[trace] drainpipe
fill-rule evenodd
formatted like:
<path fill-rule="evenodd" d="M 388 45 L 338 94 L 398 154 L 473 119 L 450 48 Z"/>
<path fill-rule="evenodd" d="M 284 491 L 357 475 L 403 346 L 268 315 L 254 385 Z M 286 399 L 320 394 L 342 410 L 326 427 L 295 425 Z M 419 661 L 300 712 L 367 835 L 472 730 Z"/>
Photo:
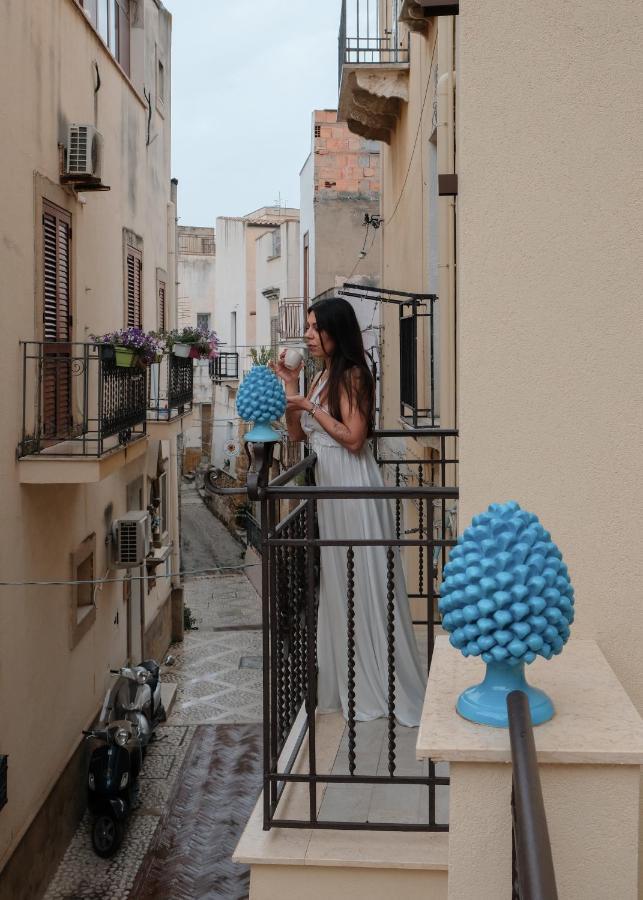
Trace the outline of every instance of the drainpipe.
<path fill-rule="evenodd" d="M 439 245 L 438 250 L 440 322 L 440 343 L 444 377 L 440 381 L 440 427 L 456 427 L 457 422 L 456 341 L 456 274 L 455 270 L 456 198 L 449 196 L 439 197 Z M 455 21 L 453 16 L 439 17 L 438 32 L 438 70 L 440 74 L 437 87 L 437 165 L 439 174 L 452 174 L 456 173 L 455 162 L 455 92 L 456 74 L 454 70 L 454 51 Z"/>

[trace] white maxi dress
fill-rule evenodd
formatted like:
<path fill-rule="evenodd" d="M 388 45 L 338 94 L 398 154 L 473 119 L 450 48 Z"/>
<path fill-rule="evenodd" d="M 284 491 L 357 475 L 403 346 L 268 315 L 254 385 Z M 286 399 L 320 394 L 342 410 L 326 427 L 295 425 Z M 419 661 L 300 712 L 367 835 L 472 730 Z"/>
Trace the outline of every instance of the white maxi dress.
<path fill-rule="evenodd" d="M 388 715 L 387 578 L 387 547 L 354 547 L 355 673 L 355 717 L 357 721 L 367 721 Z M 322 547 L 318 619 L 318 708 L 320 712 L 341 710 L 348 719 L 347 588 L 347 547 Z M 415 641 L 400 554 L 396 548 L 394 556 L 395 582 L 394 622 L 395 674 L 395 717 L 404 726 L 417 726 L 420 720 L 426 682 Z M 335 441 L 307 411 L 301 417 L 302 427 L 317 458 L 315 479 L 318 486 L 378 487 L 383 485 L 379 469 L 368 442 L 359 453 L 350 452 Z M 395 539 L 394 520 L 389 500 L 358 499 L 354 500 L 324 500 L 317 502 L 320 539 Z M 311 398 L 317 401 L 323 387 L 320 383 Z"/>

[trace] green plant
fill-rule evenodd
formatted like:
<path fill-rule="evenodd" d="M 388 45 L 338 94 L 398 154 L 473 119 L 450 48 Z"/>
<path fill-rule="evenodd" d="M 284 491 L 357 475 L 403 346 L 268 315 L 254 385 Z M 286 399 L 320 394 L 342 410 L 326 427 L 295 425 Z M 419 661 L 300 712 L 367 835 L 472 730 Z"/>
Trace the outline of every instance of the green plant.
<path fill-rule="evenodd" d="M 196 625 L 196 618 L 192 614 L 190 609 L 188 606 L 184 606 L 183 612 L 184 626 L 184 630 L 188 631 L 191 630 L 198 630 L 198 627 Z"/>
<path fill-rule="evenodd" d="M 272 347 L 262 346 L 259 348 L 250 348 L 250 355 L 254 366 L 264 366 L 268 364 L 268 362 L 274 360 L 274 351 Z"/>

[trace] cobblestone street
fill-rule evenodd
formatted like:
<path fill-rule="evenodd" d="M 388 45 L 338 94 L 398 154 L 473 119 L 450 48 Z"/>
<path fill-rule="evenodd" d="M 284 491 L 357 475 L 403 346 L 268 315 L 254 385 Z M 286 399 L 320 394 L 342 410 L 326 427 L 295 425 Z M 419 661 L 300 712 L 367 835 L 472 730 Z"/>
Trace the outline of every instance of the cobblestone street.
<path fill-rule="evenodd" d="M 110 860 L 99 859 L 93 851 L 90 836 L 91 816 L 86 813 L 45 896 L 45 900 L 135 900 L 140 897 L 173 900 L 199 900 L 203 898 L 239 900 L 247 896 L 247 872 L 229 861 L 238 834 L 253 806 L 260 789 L 261 654 L 260 599 L 242 571 L 186 578 L 185 602 L 195 620 L 195 630 L 186 631 L 184 642 L 171 648 L 177 664 L 162 679 L 178 683 L 173 711 L 146 755 L 136 807 L 128 823 L 122 849 Z M 193 485 L 185 485 L 182 494 L 183 535 L 183 568 L 188 570 L 218 565 L 223 567 L 243 564 L 243 548 L 206 508 Z"/>

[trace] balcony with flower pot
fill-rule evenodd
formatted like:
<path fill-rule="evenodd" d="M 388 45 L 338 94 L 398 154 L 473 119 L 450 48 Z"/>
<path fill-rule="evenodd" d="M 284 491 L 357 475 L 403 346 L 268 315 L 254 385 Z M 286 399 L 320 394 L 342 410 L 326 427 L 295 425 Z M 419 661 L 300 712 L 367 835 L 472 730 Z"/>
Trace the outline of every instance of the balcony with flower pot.
<path fill-rule="evenodd" d="M 408 27 L 400 24 L 394 11 L 388 3 L 382 4 L 377 0 L 343 0 L 342 4 L 339 35 L 339 95 L 338 120 L 347 122 L 350 131 L 365 138 L 389 143 L 404 104 L 408 102 L 409 56 L 410 49 Z"/>
<path fill-rule="evenodd" d="M 218 354 L 218 337 L 215 332 L 201 328 L 185 328 L 180 331 L 165 332 L 158 336 L 162 346 L 162 355 L 150 366 L 148 406 L 148 431 L 153 436 L 166 439 L 172 430 L 176 432 L 183 429 L 186 419 L 192 414 L 194 402 L 194 361 L 214 361 Z"/>
<path fill-rule="evenodd" d="M 22 422 L 17 454 L 20 482 L 33 484 L 98 482 L 145 452 L 147 432 L 146 422 L 149 367 L 160 349 L 153 338 L 137 329 L 129 329 L 93 338 L 92 342 L 47 342 L 29 341 L 21 343 L 22 369 Z"/>

